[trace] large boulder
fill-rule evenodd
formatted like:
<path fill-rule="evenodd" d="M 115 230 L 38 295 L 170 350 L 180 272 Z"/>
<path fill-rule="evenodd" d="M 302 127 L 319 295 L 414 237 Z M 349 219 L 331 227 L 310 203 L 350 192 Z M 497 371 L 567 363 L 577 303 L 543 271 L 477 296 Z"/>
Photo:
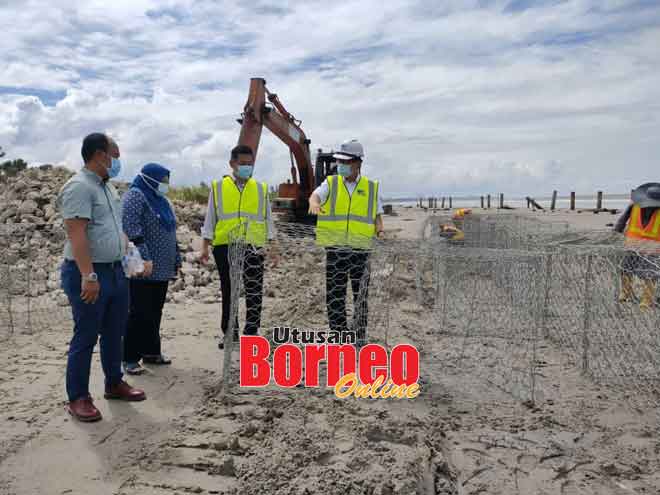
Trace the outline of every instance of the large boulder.
<path fill-rule="evenodd" d="M 10 191 L 16 194 L 21 193 L 26 190 L 28 186 L 27 182 L 21 179 L 19 179 L 14 182 L 10 189 Z"/>
<path fill-rule="evenodd" d="M 23 214 L 21 217 L 21 223 L 25 223 L 32 224 L 41 225 L 45 223 L 43 219 L 43 218 L 40 217 L 35 215 L 29 214 Z"/>
<path fill-rule="evenodd" d="M 199 258 L 198 254 L 194 252 L 187 252 L 183 257 L 184 260 L 188 263 L 192 264 L 197 262 Z"/>
<path fill-rule="evenodd" d="M 171 284 L 169 288 L 171 292 L 176 292 L 184 288 L 185 284 L 183 279 L 179 278 L 178 278 Z"/>
<path fill-rule="evenodd" d="M 24 201 L 23 201 L 18 208 L 18 213 L 27 215 L 34 213 L 38 208 L 38 204 L 34 200 L 28 199 Z"/>
<path fill-rule="evenodd" d="M 50 204 L 47 204 L 44 209 L 44 219 L 48 221 L 49 221 L 54 218 L 56 214 L 56 210 L 55 207 Z"/>
<path fill-rule="evenodd" d="M 7 208 L 0 212 L 0 224 L 4 224 L 5 223 L 12 218 L 16 216 L 18 209 L 19 208 L 11 206 Z"/>
<path fill-rule="evenodd" d="M 178 292 L 172 295 L 172 301 L 176 304 L 186 303 L 187 299 L 186 295 L 182 292 Z"/>

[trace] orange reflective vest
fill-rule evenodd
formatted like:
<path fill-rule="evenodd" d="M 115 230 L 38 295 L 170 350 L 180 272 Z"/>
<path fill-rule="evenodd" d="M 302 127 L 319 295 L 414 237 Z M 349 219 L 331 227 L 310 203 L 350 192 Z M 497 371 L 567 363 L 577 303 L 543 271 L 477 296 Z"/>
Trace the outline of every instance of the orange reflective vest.
<path fill-rule="evenodd" d="M 660 249 L 660 208 L 654 211 L 650 221 L 645 225 L 643 225 L 642 218 L 642 210 L 638 205 L 634 205 L 631 211 L 630 218 L 625 233 L 625 245 L 629 247 L 639 247 L 640 249 L 649 248 L 656 250 Z"/>

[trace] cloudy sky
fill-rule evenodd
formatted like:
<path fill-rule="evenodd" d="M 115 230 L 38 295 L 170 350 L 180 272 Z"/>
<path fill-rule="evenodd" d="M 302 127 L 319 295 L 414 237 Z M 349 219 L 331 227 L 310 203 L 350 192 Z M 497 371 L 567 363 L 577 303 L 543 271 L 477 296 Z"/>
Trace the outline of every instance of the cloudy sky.
<path fill-rule="evenodd" d="M 547 0 L 442 0 L 271 1 L 141 0 L 85 1 L 0 1 L 0 144 L 11 158 L 22 157 L 32 163 L 56 163 L 79 169 L 81 137 L 95 130 L 111 133 L 120 144 L 127 180 L 145 162 L 158 161 L 172 168 L 172 183 L 190 185 L 225 173 L 229 151 L 239 137 L 237 119 L 245 102 L 250 77 L 263 77 L 302 124 L 315 149 L 335 147 L 347 138 L 359 138 L 366 148 L 365 174 L 381 180 L 385 196 L 452 193 L 546 194 L 553 190 L 625 192 L 641 182 L 660 179 L 660 0 L 580 0 L 563 2 Z M 289 172 L 288 149 L 265 130 L 257 162 L 257 175 L 273 185 L 286 179 Z"/>

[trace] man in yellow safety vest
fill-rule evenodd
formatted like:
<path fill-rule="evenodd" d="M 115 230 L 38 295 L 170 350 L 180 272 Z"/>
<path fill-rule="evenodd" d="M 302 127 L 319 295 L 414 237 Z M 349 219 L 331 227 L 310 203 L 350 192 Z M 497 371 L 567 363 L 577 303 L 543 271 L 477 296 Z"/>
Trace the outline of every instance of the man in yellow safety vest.
<path fill-rule="evenodd" d="M 382 237 L 384 233 L 382 217 L 383 211 L 379 194 L 379 183 L 361 175 L 361 167 L 364 156 L 363 147 L 356 139 L 342 143 L 340 152 L 334 155 L 337 165 L 337 175 L 328 176 L 324 182 L 313 192 L 309 199 L 309 212 L 317 215 L 316 243 L 326 249 L 326 302 L 330 330 L 348 331 L 345 302 L 347 291 L 347 284 L 350 277 L 353 295 L 354 309 L 352 329 L 356 334 L 357 344 L 362 346 L 366 341 L 366 334 L 368 310 L 367 303 L 369 280 L 369 252 L 374 236 Z"/>
<path fill-rule="evenodd" d="M 640 278 L 643 288 L 640 303 L 640 309 L 648 309 L 653 307 L 656 290 L 656 283 L 660 273 L 660 183 L 645 183 L 632 192 L 632 203 L 617 222 L 614 229 L 625 234 L 624 246 L 630 253 L 625 256 L 622 263 L 622 280 L 619 302 L 626 302 L 634 298 L 634 277 Z"/>
<path fill-rule="evenodd" d="M 274 232 L 271 209 L 268 199 L 268 185 L 264 182 L 259 182 L 252 177 L 254 166 L 254 156 L 251 147 L 239 145 L 232 149 L 229 163 L 232 170 L 232 175 L 225 175 L 221 181 L 213 180 L 209 195 L 207 212 L 202 230 L 203 244 L 200 260 L 205 264 L 209 258 L 209 246 L 213 244 L 213 254 L 220 276 L 222 303 L 221 328 L 226 339 L 229 326 L 231 292 L 229 245 L 231 240 L 240 239 L 247 243 L 243 263 L 243 279 L 246 303 L 246 320 L 244 330 L 244 335 L 254 335 L 258 333 L 261 317 L 263 289 L 264 257 L 264 249 L 268 240 L 273 238 Z M 233 323 L 235 340 L 238 335 L 238 320 Z M 224 347 L 224 341 L 219 344 L 220 349 Z"/>

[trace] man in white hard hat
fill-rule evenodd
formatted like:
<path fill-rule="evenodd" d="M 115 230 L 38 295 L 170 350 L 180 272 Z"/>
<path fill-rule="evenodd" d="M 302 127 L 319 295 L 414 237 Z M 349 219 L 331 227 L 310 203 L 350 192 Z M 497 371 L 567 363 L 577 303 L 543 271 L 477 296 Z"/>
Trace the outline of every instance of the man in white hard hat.
<path fill-rule="evenodd" d="M 318 216 L 317 220 L 316 243 L 326 249 L 326 302 L 330 329 L 344 332 L 348 330 L 345 301 L 347 292 L 347 284 L 350 277 L 353 294 L 354 306 L 352 330 L 356 333 L 357 345 L 365 345 L 368 310 L 367 305 L 369 278 L 369 254 L 374 237 L 384 237 L 384 230 L 382 218 L 383 210 L 379 193 L 379 183 L 361 175 L 361 168 L 364 157 L 363 145 L 354 139 L 342 144 L 339 152 L 332 155 L 337 162 L 337 175 L 328 176 L 324 182 L 313 192 L 309 199 L 309 212 Z"/>

